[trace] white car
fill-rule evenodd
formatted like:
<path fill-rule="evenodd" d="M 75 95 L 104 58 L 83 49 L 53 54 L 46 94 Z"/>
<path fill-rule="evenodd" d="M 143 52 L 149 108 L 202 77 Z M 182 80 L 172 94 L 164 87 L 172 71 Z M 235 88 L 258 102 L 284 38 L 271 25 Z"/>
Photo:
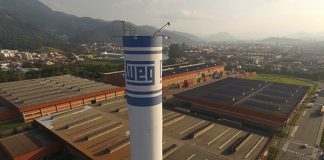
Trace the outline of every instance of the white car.
<path fill-rule="evenodd" d="M 305 106 L 310 107 L 314 105 L 314 103 L 313 103 L 307 103 L 307 105 Z"/>
<path fill-rule="evenodd" d="M 302 146 L 303 148 L 307 148 L 309 146 L 307 144 L 303 144 Z"/>

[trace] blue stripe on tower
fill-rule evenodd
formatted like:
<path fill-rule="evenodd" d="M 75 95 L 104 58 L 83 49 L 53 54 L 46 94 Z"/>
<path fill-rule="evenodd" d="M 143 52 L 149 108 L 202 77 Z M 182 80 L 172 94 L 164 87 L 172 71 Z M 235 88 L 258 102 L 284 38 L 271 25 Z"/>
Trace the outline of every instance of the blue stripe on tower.
<path fill-rule="evenodd" d="M 162 102 L 162 95 L 161 95 L 154 97 L 146 97 L 144 98 L 134 97 L 127 95 L 126 94 L 127 99 L 127 103 L 130 105 L 140 107 L 149 107 L 159 104 L 163 103 Z"/>
<path fill-rule="evenodd" d="M 126 61 L 126 63 L 131 64 L 154 64 L 154 61 Z"/>
<path fill-rule="evenodd" d="M 161 47 L 162 42 L 162 38 L 161 37 L 143 36 L 124 36 L 123 39 L 123 47 Z"/>
<path fill-rule="evenodd" d="M 124 54 L 160 54 L 163 52 L 161 51 L 124 51 Z"/>
<path fill-rule="evenodd" d="M 128 86 L 129 85 L 138 86 L 152 86 L 152 83 L 145 83 L 131 82 L 127 81 Z"/>
<path fill-rule="evenodd" d="M 158 93 L 162 91 L 162 89 L 158 89 L 160 90 L 150 91 L 143 91 L 139 92 L 141 91 L 136 91 L 126 90 L 126 92 L 132 94 L 147 95 Z"/>

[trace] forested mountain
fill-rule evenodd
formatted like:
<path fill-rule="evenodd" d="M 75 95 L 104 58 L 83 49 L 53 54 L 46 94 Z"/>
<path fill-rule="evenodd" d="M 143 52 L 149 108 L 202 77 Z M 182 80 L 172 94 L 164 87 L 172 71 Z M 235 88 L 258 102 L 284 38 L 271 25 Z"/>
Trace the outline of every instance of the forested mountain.
<path fill-rule="evenodd" d="M 68 48 L 71 44 L 78 44 L 86 42 L 109 41 L 115 41 L 110 37 L 122 34 L 122 24 L 118 21 L 107 21 L 85 17 L 79 17 L 60 12 L 54 11 L 42 3 L 37 0 L 0 0 L 0 48 L 21 49 L 34 50 L 45 46 L 58 48 L 63 50 Z M 170 42 L 175 43 L 192 43 L 200 39 L 196 37 L 185 33 L 170 31 L 164 31 L 163 34 L 171 37 Z M 136 29 L 138 35 L 151 35 L 158 29 L 151 26 L 137 26 L 134 24 L 127 22 L 126 24 L 131 26 Z"/>

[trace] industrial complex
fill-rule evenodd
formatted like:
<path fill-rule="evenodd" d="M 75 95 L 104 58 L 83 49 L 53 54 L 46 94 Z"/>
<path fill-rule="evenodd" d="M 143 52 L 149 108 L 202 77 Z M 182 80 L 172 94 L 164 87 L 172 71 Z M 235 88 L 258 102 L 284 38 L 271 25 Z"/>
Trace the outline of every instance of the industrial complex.
<path fill-rule="evenodd" d="M 305 98 L 310 87 L 275 83 L 262 81 L 233 78 L 227 78 L 222 80 L 221 80 L 174 95 L 175 99 L 171 101 L 173 105 L 178 107 L 182 107 L 190 110 L 190 111 L 212 116 L 221 119 L 229 119 L 238 123 L 239 124 L 251 125 L 264 128 L 280 130 L 289 122 L 299 106 Z"/>
<path fill-rule="evenodd" d="M 34 119 L 39 117 L 53 113 L 70 109 L 77 107 L 110 99 L 112 98 L 124 96 L 124 90 L 123 88 L 105 84 L 68 75 L 60 76 L 13 82 L 5 83 L 0 83 L 0 121 L 3 121 L 15 118 L 20 117 L 26 122 L 30 122 Z"/>
<path fill-rule="evenodd" d="M 51 136 L 59 140 L 67 151 L 78 159 L 121 159 L 126 160 L 130 159 L 130 145 L 128 127 L 128 112 L 126 99 L 122 98 L 118 98 L 113 100 L 79 108 L 38 118 L 36 121 L 39 126 L 39 130 L 46 131 Z M 166 109 L 163 109 L 163 159 L 167 160 L 182 159 L 210 159 L 214 160 L 223 159 L 233 160 L 240 159 L 246 159 L 248 160 L 257 159 L 263 156 L 265 148 L 271 143 L 269 135 L 265 135 L 254 133 L 250 131 L 228 126 L 208 120 L 202 119 L 189 114 L 186 114 Z M 3 150 L 10 150 L 10 145 L 3 143 L 2 146 Z M 23 141 L 34 141 L 32 138 L 30 139 L 21 139 L 22 143 L 26 143 Z M 28 154 L 34 156 L 35 154 Z"/>
<path fill-rule="evenodd" d="M 260 128 L 280 130 L 289 122 L 299 106 L 303 101 L 309 89 L 308 87 L 228 77 L 223 75 L 224 67 L 208 64 L 183 64 L 165 67 L 163 73 L 163 82 L 169 88 L 176 84 L 192 83 L 184 89 L 178 89 L 171 99 L 165 100 L 166 107 L 162 108 L 162 122 L 163 132 L 161 152 L 164 160 L 183 159 L 187 160 L 200 159 L 210 159 L 214 160 L 223 159 L 231 160 L 242 159 L 252 160 L 264 158 L 267 149 L 272 143 L 272 135 L 261 131 L 255 131 Z M 70 153 L 74 158 L 87 160 L 94 159 L 120 159 L 126 160 L 131 159 L 131 136 L 129 118 L 130 107 L 128 103 L 138 104 L 127 99 L 126 93 L 135 94 L 123 87 L 97 82 L 68 75 L 0 84 L 0 119 L 3 121 L 19 117 L 26 122 L 34 122 L 35 129 L 0 139 L 0 155 L 2 159 L 7 160 L 39 159 L 52 156 L 63 151 Z M 122 72 L 107 74 L 106 81 L 113 81 L 112 75 L 124 76 Z M 194 86 L 199 81 L 205 83 Z M 203 82 L 209 79 L 213 81 Z"/>
<path fill-rule="evenodd" d="M 104 77 L 106 84 L 101 83 L 68 75 L 19 81 L 0 84 L 0 122 L 12 119 L 19 117 L 26 122 L 31 122 L 36 118 L 53 113 L 101 101 L 108 100 L 112 98 L 125 96 L 125 81 L 123 72 L 113 72 L 111 73 L 107 73 Z M 200 64 L 184 64 L 170 65 L 165 67 L 163 73 L 163 86 L 165 90 L 170 86 L 176 84 L 186 85 L 189 86 L 207 80 L 216 74 L 221 74 L 224 70 L 224 66 L 217 66 L 213 64 L 198 63 Z"/>

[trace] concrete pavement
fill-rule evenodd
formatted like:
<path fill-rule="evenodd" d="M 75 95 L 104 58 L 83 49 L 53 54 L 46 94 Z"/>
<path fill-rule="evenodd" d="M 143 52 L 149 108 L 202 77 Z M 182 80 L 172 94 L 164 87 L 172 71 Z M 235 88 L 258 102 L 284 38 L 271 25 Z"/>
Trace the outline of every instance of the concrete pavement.
<path fill-rule="evenodd" d="M 321 122 L 320 128 L 318 132 L 317 138 L 315 144 L 315 146 L 320 146 L 321 138 L 323 133 L 324 125 L 324 117 L 323 115 Z"/>
<path fill-rule="evenodd" d="M 314 104 L 311 108 L 306 108 L 304 112 L 301 115 L 299 122 L 296 126 L 291 126 L 289 134 L 289 138 L 286 140 L 279 146 L 282 152 L 278 158 L 279 159 L 287 160 L 304 159 L 310 159 L 308 160 L 318 159 L 323 154 L 321 148 L 319 148 L 319 144 L 321 139 L 322 132 L 324 127 L 324 117 L 320 113 L 320 109 L 324 101 L 324 94 L 320 94 L 320 97 L 317 98 Z M 324 83 L 318 83 L 318 88 L 324 88 Z M 305 144 L 309 145 L 305 149 L 301 146 Z"/>

